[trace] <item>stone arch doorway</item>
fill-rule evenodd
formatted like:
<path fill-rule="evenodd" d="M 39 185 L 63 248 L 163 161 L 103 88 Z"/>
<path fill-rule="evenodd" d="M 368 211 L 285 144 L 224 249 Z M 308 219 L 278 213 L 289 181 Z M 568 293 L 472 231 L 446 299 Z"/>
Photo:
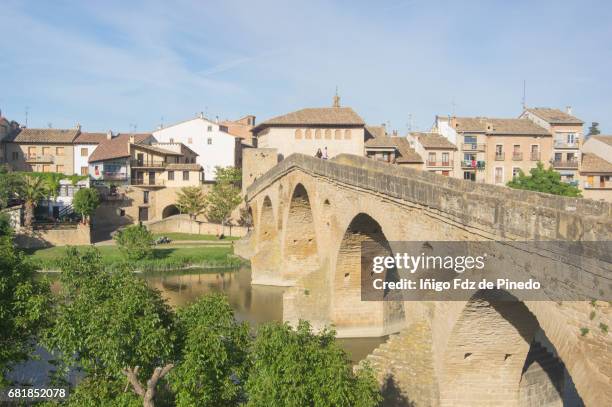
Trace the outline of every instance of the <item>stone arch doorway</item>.
<path fill-rule="evenodd" d="M 397 331 L 404 321 L 404 308 L 402 303 L 398 301 L 361 301 L 361 273 L 369 273 L 370 261 L 366 259 L 375 255 L 392 255 L 392 250 L 380 224 L 370 216 L 364 213 L 359 213 L 352 219 L 343 236 L 338 253 L 333 277 L 332 292 L 331 321 L 343 336 L 349 336 L 353 334 L 360 336 L 381 336 Z M 362 245 L 365 241 L 372 244 L 364 255 L 365 261 L 362 265 Z"/>
<path fill-rule="evenodd" d="M 551 343 L 541 329 L 538 321 L 525 304 L 503 291 L 479 291 L 468 301 L 450 334 L 443 360 L 443 372 L 440 384 L 440 406 L 469 406 L 502 405 L 526 407 L 531 406 L 564 406 L 563 399 L 573 399 L 572 407 L 584 405 L 574 388 L 570 376 Z"/>
<path fill-rule="evenodd" d="M 180 211 L 176 205 L 169 205 L 165 207 L 162 212 L 162 219 L 168 218 L 168 217 L 180 214 Z"/>
<path fill-rule="evenodd" d="M 284 236 L 283 255 L 283 273 L 288 280 L 293 280 L 319 268 L 318 249 L 311 206 L 308 193 L 302 184 L 298 184 L 294 189 L 293 193 L 290 200 Z"/>

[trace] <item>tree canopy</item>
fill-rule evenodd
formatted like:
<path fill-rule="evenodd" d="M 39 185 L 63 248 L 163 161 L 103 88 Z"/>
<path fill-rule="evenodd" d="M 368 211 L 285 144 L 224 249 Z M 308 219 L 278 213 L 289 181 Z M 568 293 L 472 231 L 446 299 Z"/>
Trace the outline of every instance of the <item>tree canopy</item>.
<path fill-rule="evenodd" d="M 556 195 L 560 195 L 574 197 L 581 197 L 581 191 L 577 187 L 561 181 L 561 177 L 558 172 L 551 168 L 545 169 L 543 163 L 538 162 L 536 167 L 531 169 L 529 176 L 520 171 L 518 176 L 506 184 L 512 188 L 542 192 Z"/>
<path fill-rule="evenodd" d="M 241 173 L 239 169 L 232 167 L 216 167 L 216 181 L 211 190 L 206 196 L 206 208 L 205 213 L 207 218 L 212 222 L 220 223 L 224 225 L 227 223 L 232 213 L 242 201 L 240 187 Z"/>
<path fill-rule="evenodd" d="M 94 188 L 80 188 L 75 194 L 73 200 L 73 204 L 74 210 L 78 213 L 82 215 L 84 223 L 94 214 L 95 210 L 99 207 L 100 203 L 100 197 L 98 191 Z"/>
<path fill-rule="evenodd" d="M 599 123 L 597 122 L 592 122 L 591 126 L 589 127 L 588 132 L 586 136 L 588 137 L 592 135 L 596 135 L 600 134 L 599 125 Z"/>
<path fill-rule="evenodd" d="M 114 238 L 120 251 L 126 260 L 131 261 L 151 258 L 153 254 L 153 250 L 154 238 L 151 232 L 143 225 L 132 225 L 117 232 Z"/>
<path fill-rule="evenodd" d="M 192 219 L 194 219 L 199 215 L 204 212 L 206 205 L 204 190 L 199 186 L 190 186 L 188 187 L 183 187 L 177 194 L 177 200 L 176 205 L 181 213 L 189 214 Z"/>

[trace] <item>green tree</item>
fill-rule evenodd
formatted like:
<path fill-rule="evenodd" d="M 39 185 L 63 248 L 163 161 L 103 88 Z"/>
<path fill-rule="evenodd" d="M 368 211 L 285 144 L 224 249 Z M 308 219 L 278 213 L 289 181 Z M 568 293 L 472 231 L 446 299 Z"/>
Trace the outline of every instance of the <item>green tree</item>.
<path fill-rule="evenodd" d="M 211 190 L 206 196 L 206 209 L 205 214 L 208 220 L 212 222 L 221 223 L 224 232 L 224 228 L 230 218 L 232 213 L 242 201 L 240 187 L 241 173 L 239 169 L 232 167 L 216 167 L 216 181 Z"/>
<path fill-rule="evenodd" d="M 224 296 L 217 294 L 203 297 L 196 303 L 178 311 L 178 335 L 183 343 L 180 362 L 170 375 L 171 385 L 176 395 L 176 405 L 180 407 L 199 406 L 236 406 L 244 397 L 242 385 L 246 378 L 248 354 L 250 338 L 247 324 L 236 321 L 231 307 Z"/>
<path fill-rule="evenodd" d="M 98 191 L 94 188 L 81 188 L 75 193 L 73 200 L 73 207 L 76 212 L 81 214 L 83 219 L 83 223 L 87 224 L 88 219 L 93 215 L 100 204 L 100 197 Z"/>
<path fill-rule="evenodd" d="M 195 219 L 199 214 L 203 213 L 206 206 L 205 195 L 203 189 L 198 186 L 192 186 L 190 187 L 183 187 L 177 194 L 177 202 L 176 204 L 181 213 L 189 214 L 192 219 Z"/>
<path fill-rule="evenodd" d="M 8 170 L 6 166 L 0 164 L 0 209 L 6 207 L 9 199 L 16 197 L 18 193 L 22 187 L 24 182 L 23 177 L 19 174 Z"/>
<path fill-rule="evenodd" d="M 62 264 L 61 280 L 63 289 L 61 301 L 57 308 L 54 324 L 47 333 L 45 343 L 50 350 L 56 351 L 67 366 L 78 366 L 84 372 L 86 379 L 84 387 L 79 386 L 75 396 L 85 405 L 126 405 L 125 401 L 134 400 L 124 394 L 128 385 L 146 407 L 153 407 L 159 383 L 174 366 L 175 344 L 173 313 L 158 291 L 149 288 L 144 280 L 138 278 L 127 268 L 112 272 L 101 265 L 101 255 L 95 247 L 81 253 L 74 248 L 69 248 Z M 80 405 L 73 400 L 72 405 Z"/>
<path fill-rule="evenodd" d="M 14 248 L 11 230 L 6 223 L 0 229 L 0 387 L 6 384 L 6 374 L 14 364 L 28 359 L 32 353 L 38 334 L 48 323 L 51 297 L 48 281 L 36 278 L 36 269 L 25 257 L 22 253 Z"/>
<path fill-rule="evenodd" d="M 601 133 L 600 132 L 599 127 L 598 129 L 599 123 L 597 122 L 592 122 L 591 126 L 590 126 L 587 134 L 586 137 L 587 138 L 593 135 L 597 135 Z"/>
<path fill-rule="evenodd" d="M 523 171 L 519 171 L 519 175 L 506 184 L 512 188 L 542 192 L 556 195 L 560 195 L 574 197 L 581 197 L 581 190 L 575 186 L 562 182 L 560 174 L 551 168 L 545 170 L 543 163 L 538 162 L 537 167 L 530 169 L 530 175 L 526 175 Z"/>
<path fill-rule="evenodd" d="M 153 253 L 154 238 L 150 231 L 143 225 L 134 225 L 118 231 L 114 238 L 120 251 L 127 261 L 135 261 L 152 257 Z"/>
<path fill-rule="evenodd" d="M 345 353 L 335 340 L 335 332 L 326 329 L 319 334 L 312 334 L 309 323 L 301 321 L 295 331 L 286 324 L 273 323 L 265 325 L 260 328 L 252 350 L 251 358 L 253 365 L 246 383 L 248 398 L 247 406 L 340 406 L 355 407 L 377 406 L 382 399 L 371 370 L 366 366 L 357 373 L 353 373 L 352 366 Z"/>
<path fill-rule="evenodd" d="M 24 201 L 24 227 L 31 227 L 34 219 L 34 210 L 40 200 L 48 196 L 49 189 L 47 183 L 44 178 L 30 175 L 25 175 L 23 183 L 17 193 L 20 198 Z"/>

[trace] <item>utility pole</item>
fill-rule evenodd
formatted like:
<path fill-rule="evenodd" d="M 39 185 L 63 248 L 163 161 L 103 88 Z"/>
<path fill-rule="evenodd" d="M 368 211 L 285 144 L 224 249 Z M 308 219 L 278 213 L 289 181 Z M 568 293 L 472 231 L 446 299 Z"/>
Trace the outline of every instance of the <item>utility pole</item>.
<path fill-rule="evenodd" d="M 523 90 L 522 103 L 522 107 L 524 111 L 526 108 L 526 80 L 523 80 Z"/>

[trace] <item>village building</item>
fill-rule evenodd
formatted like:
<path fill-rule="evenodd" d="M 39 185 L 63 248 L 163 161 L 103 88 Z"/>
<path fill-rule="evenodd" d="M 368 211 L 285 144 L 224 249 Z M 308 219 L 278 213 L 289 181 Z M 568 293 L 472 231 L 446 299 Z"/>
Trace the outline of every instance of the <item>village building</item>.
<path fill-rule="evenodd" d="M 197 154 L 197 161 L 204 169 L 204 180 L 209 181 L 214 181 L 216 177 L 215 172 L 216 167 L 240 166 L 241 137 L 229 133 L 226 125 L 207 119 L 202 113 L 195 118 L 165 127 L 160 127 L 151 134 L 161 143 L 181 143 L 187 146 Z"/>
<path fill-rule="evenodd" d="M 112 137 L 112 131 L 107 133 L 103 133 L 81 132 L 74 141 L 74 146 L 73 150 L 74 156 L 73 158 L 74 162 L 74 174 L 85 176 L 89 175 L 89 159 L 99 144 Z"/>
<path fill-rule="evenodd" d="M 436 173 L 446 176 L 451 176 L 455 177 L 459 170 L 459 166 L 455 159 L 457 147 L 446 138 L 436 133 L 412 132 L 407 136 L 417 154 L 421 156 L 425 162 L 423 170 Z"/>
<path fill-rule="evenodd" d="M 584 197 L 596 200 L 602 200 L 612 202 L 612 136 L 597 135 L 589 137 L 582 145 L 581 163 L 579 169 L 580 186 Z"/>
<path fill-rule="evenodd" d="M 422 169 L 423 165 L 423 161 L 421 157 L 410 145 L 409 141 L 404 137 L 400 137 L 396 135 L 390 136 L 387 134 L 384 126 L 366 126 L 365 155 L 370 158 L 385 162 L 418 169 Z"/>
<path fill-rule="evenodd" d="M 272 118 L 257 125 L 252 130 L 255 148 L 275 148 L 282 159 L 292 154 L 299 153 L 314 157 L 319 149 L 322 153 L 324 158 L 332 158 L 337 155 L 344 153 L 364 156 L 365 128 L 365 122 L 351 107 L 340 107 L 340 98 L 335 95 L 333 106 L 321 108 L 306 108 Z"/>
<path fill-rule="evenodd" d="M 572 109 L 568 106 L 565 112 L 558 109 L 541 107 L 537 108 L 526 108 L 520 117 L 531 120 L 538 125 L 546 129 L 551 133 L 553 138 L 552 149 L 552 157 L 547 157 L 555 170 L 560 173 L 563 181 L 578 185 L 578 169 L 580 161 L 580 149 L 583 138 L 583 121 L 572 115 Z"/>
<path fill-rule="evenodd" d="M 51 172 L 62 173 L 68 175 L 74 175 L 74 141 L 80 133 L 80 126 L 78 125 L 73 129 L 43 129 L 23 128 L 4 138 L 6 160 L 12 169 L 18 171 Z"/>

